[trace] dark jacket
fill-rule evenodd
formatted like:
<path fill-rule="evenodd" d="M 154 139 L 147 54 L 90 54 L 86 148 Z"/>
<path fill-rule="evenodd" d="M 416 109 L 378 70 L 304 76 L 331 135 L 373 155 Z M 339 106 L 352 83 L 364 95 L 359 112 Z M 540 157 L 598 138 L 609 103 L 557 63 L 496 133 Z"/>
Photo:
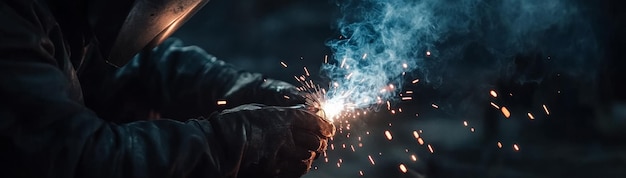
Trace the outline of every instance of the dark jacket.
<path fill-rule="evenodd" d="M 186 119 L 208 114 L 219 109 L 216 101 L 222 99 L 228 100 L 229 107 L 265 98 L 251 98 L 259 93 L 256 88 L 262 84 L 263 76 L 237 70 L 212 57 L 197 47 L 183 47 L 179 41 L 171 40 L 151 51 L 147 51 L 138 56 L 127 65 L 119 69 L 106 64 L 96 48 L 98 40 L 82 33 L 77 38 L 70 26 L 58 22 L 48 6 L 32 0 L 2 0 L 0 6 L 0 169 L 2 177 L 167 177 L 213 177 L 236 172 L 239 153 L 226 150 L 219 147 L 220 140 L 212 134 L 213 129 L 207 120 Z M 163 116 L 177 119 L 185 122 L 163 119 L 145 121 L 148 111 L 157 111 Z"/>

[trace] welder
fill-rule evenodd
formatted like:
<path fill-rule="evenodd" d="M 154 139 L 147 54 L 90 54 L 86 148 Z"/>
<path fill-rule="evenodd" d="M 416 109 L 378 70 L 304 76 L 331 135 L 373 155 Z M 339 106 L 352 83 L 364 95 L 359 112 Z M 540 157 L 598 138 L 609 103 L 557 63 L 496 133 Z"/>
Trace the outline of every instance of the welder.
<path fill-rule="evenodd" d="M 0 177 L 153 177 L 299 177 L 309 171 L 312 163 L 326 148 L 327 139 L 334 134 L 334 126 L 319 116 L 299 105 L 305 101 L 302 95 L 290 84 L 238 69 L 219 60 L 197 47 L 183 45 L 180 41 L 167 38 L 209 0 L 1 0 L 0 8 Z"/>

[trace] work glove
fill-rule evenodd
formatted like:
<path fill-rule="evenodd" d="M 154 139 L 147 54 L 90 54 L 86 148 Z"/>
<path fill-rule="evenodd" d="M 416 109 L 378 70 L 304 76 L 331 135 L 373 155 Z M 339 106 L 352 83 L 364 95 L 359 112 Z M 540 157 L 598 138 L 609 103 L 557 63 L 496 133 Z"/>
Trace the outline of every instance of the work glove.
<path fill-rule="evenodd" d="M 305 94 L 297 89 L 297 88 L 289 83 L 283 81 L 271 79 L 264 79 L 264 81 L 259 85 L 258 90 L 257 96 L 260 96 L 256 99 L 260 103 L 267 105 L 278 106 L 292 106 L 301 104 L 305 104 Z"/>
<path fill-rule="evenodd" d="M 286 107 L 269 106 L 255 104 L 251 105 L 244 105 L 231 109 L 226 110 L 218 114 L 213 114 L 209 119 L 211 125 L 217 134 L 218 139 L 225 143 L 225 152 L 241 152 L 237 177 L 274 177 L 283 178 L 300 177 L 309 171 L 313 160 L 326 150 L 327 144 L 327 139 L 334 135 L 335 128 L 331 123 L 301 106 Z M 233 158 L 223 158 L 228 160 Z"/>

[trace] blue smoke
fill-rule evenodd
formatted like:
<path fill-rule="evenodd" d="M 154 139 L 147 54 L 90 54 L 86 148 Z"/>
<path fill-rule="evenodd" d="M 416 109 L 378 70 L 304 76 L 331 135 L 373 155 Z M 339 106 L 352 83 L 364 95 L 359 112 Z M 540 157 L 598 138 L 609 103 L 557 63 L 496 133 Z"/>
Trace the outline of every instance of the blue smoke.
<path fill-rule="evenodd" d="M 496 79 L 506 78 L 520 82 L 541 82 L 544 77 L 556 73 L 583 77 L 595 71 L 599 50 L 591 24 L 585 15 L 585 9 L 575 1 L 564 0 L 394 0 L 348 0 L 337 2 L 342 15 L 337 24 L 341 37 L 326 43 L 334 51 L 333 62 L 322 67 L 323 73 L 334 82 L 327 97 L 332 98 L 341 98 L 357 108 L 367 107 L 393 98 L 407 79 L 417 78 L 435 87 L 444 85 L 455 90 L 461 89 L 474 90 L 478 87 L 486 87 Z M 533 64 L 528 67 L 520 67 L 520 63 Z M 520 59 L 519 55 L 526 56 L 534 56 Z"/>

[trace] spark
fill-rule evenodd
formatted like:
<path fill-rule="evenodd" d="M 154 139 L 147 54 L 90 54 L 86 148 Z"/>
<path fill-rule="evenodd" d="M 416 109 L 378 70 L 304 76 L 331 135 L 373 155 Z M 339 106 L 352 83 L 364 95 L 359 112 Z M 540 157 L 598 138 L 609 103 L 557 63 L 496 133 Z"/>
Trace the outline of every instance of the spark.
<path fill-rule="evenodd" d="M 404 173 L 408 172 L 407 171 L 407 169 L 405 165 L 404 164 L 400 164 L 399 167 L 400 170 Z"/>
<path fill-rule="evenodd" d="M 501 107 L 501 111 L 506 118 L 509 118 L 511 114 L 507 108 L 505 107 Z"/>
<path fill-rule="evenodd" d="M 413 91 L 412 90 L 408 90 L 404 93 L 409 94 L 413 94 Z"/>
<path fill-rule="evenodd" d="M 467 121 L 463 121 L 463 124 L 466 128 L 468 126 L 468 122 Z"/>
<path fill-rule="evenodd" d="M 426 55 L 427 57 L 431 56 L 431 52 L 430 51 L 426 51 Z"/>
<path fill-rule="evenodd" d="M 414 154 L 411 155 L 411 160 L 415 162 L 416 160 L 417 162 L 417 156 Z"/>
<path fill-rule="evenodd" d="M 541 106 L 543 107 L 543 108 L 546 114 L 546 115 L 550 115 L 550 113 L 546 105 L 545 104 Z"/>
<path fill-rule="evenodd" d="M 285 68 L 287 68 L 287 64 L 285 62 L 281 61 L 280 64 Z"/>
<path fill-rule="evenodd" d="M 286 95 L 282 96 L 286 99 L 290 99 L 290 97 Z"/>
<path fill-rule="evenodd" d="M 406 69 L 408 68 L 408 64 L 404 63 L 403 62 L 402 66 L 405 70 Z"/>
<path fill-rule="evenodd" d="M 517 145 L 519 144 L 513 144 L 513 148 L 515 151 L 519 151 L 520 149 L 521 148 Z"/>
<path fill-rule="evenodd" d="M 408 100 L 412 100 L 412 97 L 401 97 L 401 100 L 405 101 Z"/>
<path fill-rule="evenodd" d="M 325 55 L 324 58 L 324 63 L 326 63 L 327 65 L 328 61 L 328 55 Z"/>
<path fill-rule="evenodd" d="M 364 175 L 363 171 L 360 170 L 359 173 L 360 176 L 363 176 Z"/>
<path fill-rule="evenodd" d="M 370 156 L 372 155 L 368 155 L 368 158 L 371 164 L 374 165 L 375 165 L 375 163 L 372 157 Z"/>
<path fill-rule="evenodd" d="M 431 106 L 436 109 L 437 109 L 440 107 L 434 103 L 432 103 Z"/>
<path fill-rule="evenodd" d="M 501 108 L 496 104 L 492 102 L 490 102 L 490 103 L 494 108 L 499 109 Z"/>
<path fill-rule="evenodd" d="M 533 115 L 531 114 L 533 113 L 528 112 L 527 114 L 529 118 L 529 119 L 534 120 L 535 119 Z"/>
<path fill-rule="evenodd" d="M 415 84 L 419 82 L 421 80 L 418 79 L 416 79 L 411 82 L 414 84 Z"/>
<path fill-rule="evenodd" d="M 367 56 L 367 53 L 364 53 L 362 57 L 363 60 L 365 60 Z"/>
<path fill-rule="evenodd" d="M 217 103 L 217 105 L 226 105 L 227 103 L 227 101 L 225 100 L 218 100 Z"/>
<path fill-rule="evenodd" d="M 470 130 L 472 133 L 476 131 L 475 130 L 473 126 L 471 129 L 470 127 Z"/>
<path fill-rule="evenodd" d="M 339 163 L 337 163 L 337 167 L 341 167 L 341 164 Z"/>
<path fill-rule="evenodd" d="M 427 145 L 429 150 L 431 153 L 431 154 L 434 153 L 433 147 L 429 144 Z"/>
<path fill-rule="evenodd" d="M 497 143 L 497 147 L 500 149 L 501 149 L 503 145 L 502 144 L 499 140 Z"/>
<path fill-rule="evenodd" d="M 310 74 L 307 68 L 308 67 L 304 67 L 304 69 L 306 76 L 310 76 Z"/>
<path fill-rule="evenodd" d="M 490 93 L 492 97 L 496 98 L 498 95 L 496 92 L 497 91 L 491 90 Z"/>
<path fill-rule="evenodd" d="M 346 79 L 350 79 L 353 74 L 354 73 L 349 73 L 346 77 Z"/>
<path fill-rule="evenodd" d="M 340 68 L 344 68 L 346 60 L 346 58 L 344 58 L 341 63 Z"/>
<path fill-rule="evenodd" d="M 417 131 L 413 131 L 413 136 L 417 139 L 420 137 L 418 132 Z"/>
<path fill-rule="evenodd" d="M 350 145 L 352 152 L 355 152 L 355 149 L 353 145 Z"/>
<path fill-rule="evenodd" d="M 391 132 L 387 131 L 385 131 L 385 135 L 388 140 L 392 140 L 392 137 Z"/>
<path fill-rule="evenodd" d="M 422 145 L 424 144 L 424 142 L 422 138 L 421 137 L 417 139 L 419 144 Z"/>

